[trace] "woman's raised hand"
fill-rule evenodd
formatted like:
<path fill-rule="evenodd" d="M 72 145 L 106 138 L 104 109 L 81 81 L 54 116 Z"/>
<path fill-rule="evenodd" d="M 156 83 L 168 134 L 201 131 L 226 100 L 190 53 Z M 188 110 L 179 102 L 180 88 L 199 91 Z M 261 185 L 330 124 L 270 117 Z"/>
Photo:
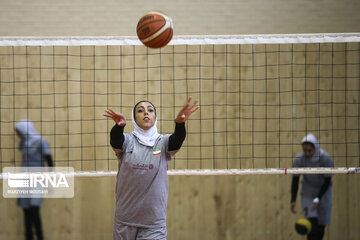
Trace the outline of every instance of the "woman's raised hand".
<path fill-rule="evenodd" d="M 106 111 L 105 109 L 106 114 L 102 114 L 106 117 L 113 119 L 115 123 L 119 126 L 120 126 L 124 127 L 126 124 L 126 120 L 123 114 L 122 114 L 114 111 L 110 108 L 109 107 Z"/>
<path fill-rule="evenodd" d="M 178 114 L 175 121 L 177 122 L 175 123 L 184 123 L 189 118 L 191 114 L 198 110 L 200 107 L 201 106 L 196 106 L 198 102 L 198 100 L 195 100 L 195 101 L 192 105 L 190 104 L 192 99 L 191 95 L 188 99 L 187 104 L 185 106 Z"/>

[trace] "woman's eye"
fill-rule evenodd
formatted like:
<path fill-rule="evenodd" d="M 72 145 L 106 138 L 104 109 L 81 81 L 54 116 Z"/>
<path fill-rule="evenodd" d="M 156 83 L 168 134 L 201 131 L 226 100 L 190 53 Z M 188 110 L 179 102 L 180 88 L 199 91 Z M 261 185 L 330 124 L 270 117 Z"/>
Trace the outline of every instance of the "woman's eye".
<path fill-rule="evenodd" d="M 149 109 L 149 112 L 154 112 L 154 110 L 153 109 Z"/>
<path fill-rule="evenodd" d="M 136 112 L 139 113 L 140 113 L 144 111 L 142 110 L 141 109 Z"/>

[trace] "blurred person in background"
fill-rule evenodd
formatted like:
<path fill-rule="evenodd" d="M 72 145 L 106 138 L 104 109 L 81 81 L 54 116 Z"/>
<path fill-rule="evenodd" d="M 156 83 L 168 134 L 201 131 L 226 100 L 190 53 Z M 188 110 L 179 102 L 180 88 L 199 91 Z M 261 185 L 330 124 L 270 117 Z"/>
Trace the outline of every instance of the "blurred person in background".
<path fill-rule="evenodd" d="M 38 134 L 32 122 L 28 120 L 21 120 L 16 123 L 15 128 L 16 133 L 20 140 L 19 149 L 22 155 L 22 160 L 21 167 L 44 167 L 46 162 L 48 166 L 53 167 L 53 162 L 48 142 Z M 36 236 L 38 240 L 43 240 L 43 235 L 42 226 L 40 212 L 40 207 L 42 202 L 42 198 L 18 198 L 18 205 L 22 208 L 24 212 L 25 228 L 25 236 L 26 240 L 33 240 L 33 233 L 32 228 L 35 227 Z"/>

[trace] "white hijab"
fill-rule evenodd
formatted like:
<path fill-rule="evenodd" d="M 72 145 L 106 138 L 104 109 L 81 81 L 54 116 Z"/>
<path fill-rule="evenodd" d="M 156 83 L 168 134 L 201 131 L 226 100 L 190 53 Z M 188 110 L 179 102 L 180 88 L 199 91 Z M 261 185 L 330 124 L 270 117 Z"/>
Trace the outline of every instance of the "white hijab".
<path fill-rule="evenodd" d="M 321 149 L 319 144 L 316 138 L 313 134 L 307 134 L 302 140 L 302 145 L 305 142 L 309 142 L 313 144 L 315 148 L 315 151 L 313 155 L 309 160 L 314 163 L 314 162 L 318 162 L 320 159 L 320 157 L 323 153 L 324 152 L 323 149 Z"/>
<path fill-rule="evenodd" d="M 132 111 L 132 121 L 134 128 L 133 132 L 132 133 L 138 140 L 140 143 L 146 146 L 152 147 L 154 146 L 156 141 L 160 135 L 157 130 L 157 118 L 155 115 L 155 120 L 154 124 L 149 130 L 145 130 L 139 127 L 136 122 L 135 119 L 134 112 L 134 108 Z"/>

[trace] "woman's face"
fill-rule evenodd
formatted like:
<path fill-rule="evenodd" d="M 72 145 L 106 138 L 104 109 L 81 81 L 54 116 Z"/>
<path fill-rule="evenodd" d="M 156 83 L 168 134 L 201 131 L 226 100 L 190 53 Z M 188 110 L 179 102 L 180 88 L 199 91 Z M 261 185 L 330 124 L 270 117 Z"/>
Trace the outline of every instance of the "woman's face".
<path fill-rule="evenodd" d="M 15 130 L 15 131 L 17 135 L 21 140 L 25 138 L 23 134 L 16 129 Z"/>
<path fill-rule="evenodd" d="M 314 155 L 315 150 L 313 146 L 310 144 L 306 144 L 306 143 L 302 145 L 303 150 L 305 157 L 310 158 Z"/>
<path fill-rule="evenodd" d="M 155 112 L 155 110 L 151 103 L 147 102 L 141 102 L 136 106 L 135 113 L 135 122 L 136 122 L 138 126 L 144 130 L 148 130 L 154 125 L 156 117 Z"/>

